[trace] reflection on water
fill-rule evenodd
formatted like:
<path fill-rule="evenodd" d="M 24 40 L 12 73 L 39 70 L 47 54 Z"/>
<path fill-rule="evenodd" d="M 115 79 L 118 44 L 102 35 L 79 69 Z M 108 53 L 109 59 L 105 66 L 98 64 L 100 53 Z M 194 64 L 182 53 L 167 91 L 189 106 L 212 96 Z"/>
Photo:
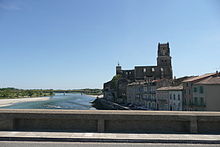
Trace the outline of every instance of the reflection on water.
<path fill-rule="evenodd" d="M 58 94 L 58 93 L 54 95 L 56 96 L 50 96 L 52 97 L 48 100 L 46 101 L 38 101 L 30 102 L 18 103 L 10 106 L 2 107 L 0 108 L 3 109 L 67 109 L 84 110 L 94 110 L 95 108 L 91 106 L 91 104 L 90 102 L 96 99 L 90 96 L 78 94 L 69 93 L 64 95 L 65 94 Z"/>

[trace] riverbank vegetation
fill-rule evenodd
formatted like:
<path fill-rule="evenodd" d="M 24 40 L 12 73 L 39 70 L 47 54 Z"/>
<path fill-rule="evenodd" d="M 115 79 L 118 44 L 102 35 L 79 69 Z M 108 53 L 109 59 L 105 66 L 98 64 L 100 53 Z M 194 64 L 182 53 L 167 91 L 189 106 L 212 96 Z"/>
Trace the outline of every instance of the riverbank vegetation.
<path fill-rule="evenodd" d="M 111 82 L 111 87 L 115 89 L 116 89 L 118 81 L 118 80 L 122 78 L 122 76 L 120 75 L 115 75 L 110 82 Z"/>
<path fill-rule="evenodd" d="M 102 89 L 91 89 L 88 88 L 84 89 L 80 89 L 66 90 L 53 90 L 53 92 L 58 93 L 65 93 L 63 92 L 68 93 L 81 93 L 89 95 L 102 95 Z"/>
<path fill-rule="evenodd" d="M 39 97 L 48 96 L 52 96 L 54 93 L 52 89 L 47 90 L 37 89 L 26 90 L 22 89 L 10 88 L 1 88 L 0 91 L 0 99 L 13 98 L 18 98 L 33 97 Z"/>
<path fill-rule="evenodd" d="M 84 89 L 80 89 L 74 90 L 76 89 L 70 90 L 62 90 L 44 89 L 25 89 L 7 88 L 0 88 L 0 99 L 17 98 L 33 97 L 37 97 L 50 96 L 54 95 L 54 93 L 81 93 L 89 95 L 102 95 L 102 90 L 100 89 L 90 89 L 88 88 Z"/>

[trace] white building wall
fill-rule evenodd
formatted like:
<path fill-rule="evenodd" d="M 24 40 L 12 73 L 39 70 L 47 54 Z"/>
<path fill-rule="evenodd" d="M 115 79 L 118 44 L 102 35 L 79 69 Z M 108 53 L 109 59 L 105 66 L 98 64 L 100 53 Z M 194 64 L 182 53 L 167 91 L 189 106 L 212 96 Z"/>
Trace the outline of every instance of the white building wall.
<path fill-rule="evenodd" d="M 178 90 L 180 91 L 169 91 L 169 110 L 176 111 L 182 111 L 182 95 L 183 95 L 182 91 Z"/>

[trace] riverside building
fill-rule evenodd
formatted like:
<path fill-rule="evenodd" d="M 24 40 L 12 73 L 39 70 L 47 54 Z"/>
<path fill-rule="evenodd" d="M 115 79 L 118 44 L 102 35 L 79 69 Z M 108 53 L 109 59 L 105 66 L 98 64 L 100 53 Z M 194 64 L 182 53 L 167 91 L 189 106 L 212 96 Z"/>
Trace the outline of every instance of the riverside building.
<path fill-rule="evenodd" d="M 158 110 L 163 110 L 178 111 L 182 111 L 182 96 L 183 86 L 181 85 L 177 86 L 162 87 L 157 89 L 157 94 L 156 99 L 157 97 Z"/>
<path fill-rule="evenodd" d="M 194 94 L 197 94 L 197 91 L 195 89 L 195 84 L 197 84 L 199 82 L 208 78 L 216 75 L 216 73 L 209 73 L 199 76 L 192 77 L 183 81 L 183 110 L 189 111 L 196 110 L 204 110 L 203 107 L 205 106 L 200 107 L 200 106 L 194 104 L 197 98 L 199 97 L 195 96 L 194 98 Z M 202 92 L 204 91 L 202 87 L 200 90 L 201 94 L 203 94 Z M 199 107 L 201 108 L 198 108 Z"/>
<path fill-rule="evenodd" d="M 193 110 L 198 111 L 220 111 L 220 74 L 218 73 L 215 74 L 217 75 L 212 76 L 198 82 L 193 85 Z"/>

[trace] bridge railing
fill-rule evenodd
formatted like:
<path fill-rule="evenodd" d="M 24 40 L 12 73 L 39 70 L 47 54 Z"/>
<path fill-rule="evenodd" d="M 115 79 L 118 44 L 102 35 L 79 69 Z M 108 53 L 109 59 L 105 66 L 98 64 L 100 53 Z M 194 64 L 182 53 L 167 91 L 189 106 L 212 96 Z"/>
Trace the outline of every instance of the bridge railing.
<path fill-rule="evenodd" d="M 189 112 L 171 111 L 173 112 L 165 111 L 129 111 L 121 110 L 123 111 L 103 110 L 65 110 L 25 109 L 13 110 L 5 109 L 0 110 L 0 131 L 54 131 L 77 132 L 101 132 L 124 133 L 191 133 L 214 134 L 220 134 L 220 112 Z"/>

